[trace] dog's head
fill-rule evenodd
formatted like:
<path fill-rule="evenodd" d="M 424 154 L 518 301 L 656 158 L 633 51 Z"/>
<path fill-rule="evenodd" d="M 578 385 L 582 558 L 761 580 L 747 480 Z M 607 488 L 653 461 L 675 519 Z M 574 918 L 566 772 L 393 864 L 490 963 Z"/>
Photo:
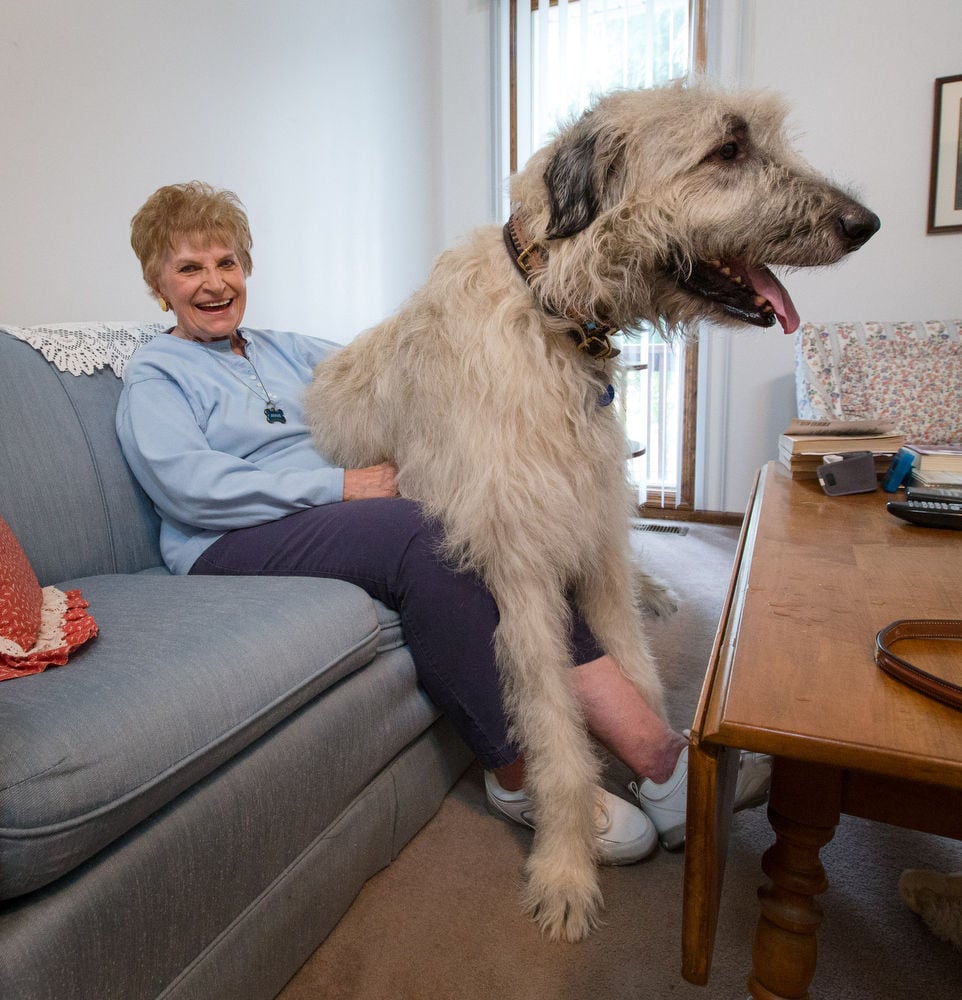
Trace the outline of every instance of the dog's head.
<path fill-rule="evenodd" d="M 770 326 L 778 319 L 789 333 L 799 324 L 794 304 L 770 266 L 804 267 L 834 263 L 863 244 L 880 228 L 877 216 L 814 171 L 793 151 L 784 134 L 785 107 L 777 97 L 761 93 L 731 94 L 701 85 L 614 93 L 603 98 L 534 157 L 514 182 L 512 194 L 533 235 L 545 242 L 549 265 L 533 283 L 546 303 L 628 327 L 639 320 L 664 321 L 671 327 L 702 318 Z"/>

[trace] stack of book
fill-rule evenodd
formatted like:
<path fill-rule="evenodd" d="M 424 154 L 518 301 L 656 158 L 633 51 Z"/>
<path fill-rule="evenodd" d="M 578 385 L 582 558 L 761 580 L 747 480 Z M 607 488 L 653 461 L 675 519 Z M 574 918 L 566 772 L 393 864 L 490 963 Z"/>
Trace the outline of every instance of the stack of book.
<path fill-rule="evenodd" d="M 858 451 L 872 451 L 877 474 L 880 478 L 887 470 L 893 456 L 905 443 L 905 436 L 890 422 L 870 420 L 812 420 L 794 419 L 778 440 L 779 461 L 789 469 L 794 479 L 816 479 L 816 469 L 824 463 L 826 455 Z"/>
<path fill-rule="evenodd" d="M 909 443 L 904 446 L 904 450 L 910 452 L 913 456 L 911 484 L 931 487 L 962 486 L 962 445 L 933 445 L 914 443 Z"/>

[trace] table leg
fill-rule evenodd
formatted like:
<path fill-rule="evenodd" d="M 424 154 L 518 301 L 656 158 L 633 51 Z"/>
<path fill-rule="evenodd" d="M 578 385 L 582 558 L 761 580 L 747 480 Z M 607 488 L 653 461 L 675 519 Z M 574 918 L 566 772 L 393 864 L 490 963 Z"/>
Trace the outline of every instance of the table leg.
<path fill-rule="evenodd" d="M 791 761 L 776 760 L 768 816 L 775 835 L 775 842 L 762 858 L 762 867 L 770 882 L 759 889 L 760 913 L 753 944 L 753 968 L 748 984 L 751 997 L 757 1000 L 805 1000 L 816 967 L 817 947 L 816 933 L 823 915 L 814 897 L 827 889 L 827 879 L 819 858 L 820 849 L 832 840 L 838 820 L 839 787 L 835 771 L 809 768 Z"/>

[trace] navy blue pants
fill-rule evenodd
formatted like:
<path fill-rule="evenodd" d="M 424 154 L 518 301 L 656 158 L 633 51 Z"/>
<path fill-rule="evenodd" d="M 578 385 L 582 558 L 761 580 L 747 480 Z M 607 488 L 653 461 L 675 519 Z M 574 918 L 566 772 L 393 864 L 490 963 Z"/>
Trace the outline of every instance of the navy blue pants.
<path fill-rule="evenodd" d="M 494 656 L 493 633 L 500 617 L 494 600 L 476 574 L 455 571 L 439 557 L 439 528 L 424 519 L 416 503 L 402 499 L 367 499 L 332 504 L 297 512 L 274 522 L 228 532 L 209 547 L 192 566 L 190 574 L 307 576 L 341 579 L 355 584 L 399 614 L 420 683 L 434 703 L 444 712 L 485 768 L 493 769 L 513 762 L 519 753 L 510 739 Z M 576 663 L 585 663 L 603 654 L 579 616 L 575 615 L 571 641 Z"/>

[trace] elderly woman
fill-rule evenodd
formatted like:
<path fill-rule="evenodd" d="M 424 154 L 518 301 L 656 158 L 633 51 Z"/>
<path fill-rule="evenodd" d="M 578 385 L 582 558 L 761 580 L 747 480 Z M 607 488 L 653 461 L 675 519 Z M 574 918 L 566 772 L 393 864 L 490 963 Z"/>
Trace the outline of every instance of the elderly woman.
<path fill-rule="evenodd" d="M 161 519 L 161 550 L 174 573 L 317 576 L 348 580 L 399 613 L 420 683 L 484 766 L 487 800 L 501 815 L 532 826 L 532 803 L 525 793 L 523 759 L 512 742 L 502 705 L 492 641 L 499 610 L 478 577 L 453 570 L 438 557 L 437 529 L 423 519 L 416 503 L 398 497 L 394 467 L 389 464 L 360 469 L 337 469 L 315 450 L 303 419 L 301 395 L 314 367 L 333 347 L 315 337 L 243 328 L 252 241 L 245 212 L 234 194 L 196 182 L 162 187 L 150 197 L 132 220 L 131 241 L 149 289 L 176 321 L 170 330 L 139 349 L 127 366 L 117 417 L 118 436 L 130 467 L 154 503 Z M 683 842 L 687 783 L 687 740 L 660 721 L 575 615 L 571 642 L 576 655 L 575 684 L 590 731 L 644 780 L 632 787 L 640 806 L 598 788 L 600 859 L 613 864 L 632 863 L 650 854 L 659 839 L 670 848 Z M 740 806 L 759 799 L 767 786 L 768 763 L 746 755 L 736 795 Z"/>

